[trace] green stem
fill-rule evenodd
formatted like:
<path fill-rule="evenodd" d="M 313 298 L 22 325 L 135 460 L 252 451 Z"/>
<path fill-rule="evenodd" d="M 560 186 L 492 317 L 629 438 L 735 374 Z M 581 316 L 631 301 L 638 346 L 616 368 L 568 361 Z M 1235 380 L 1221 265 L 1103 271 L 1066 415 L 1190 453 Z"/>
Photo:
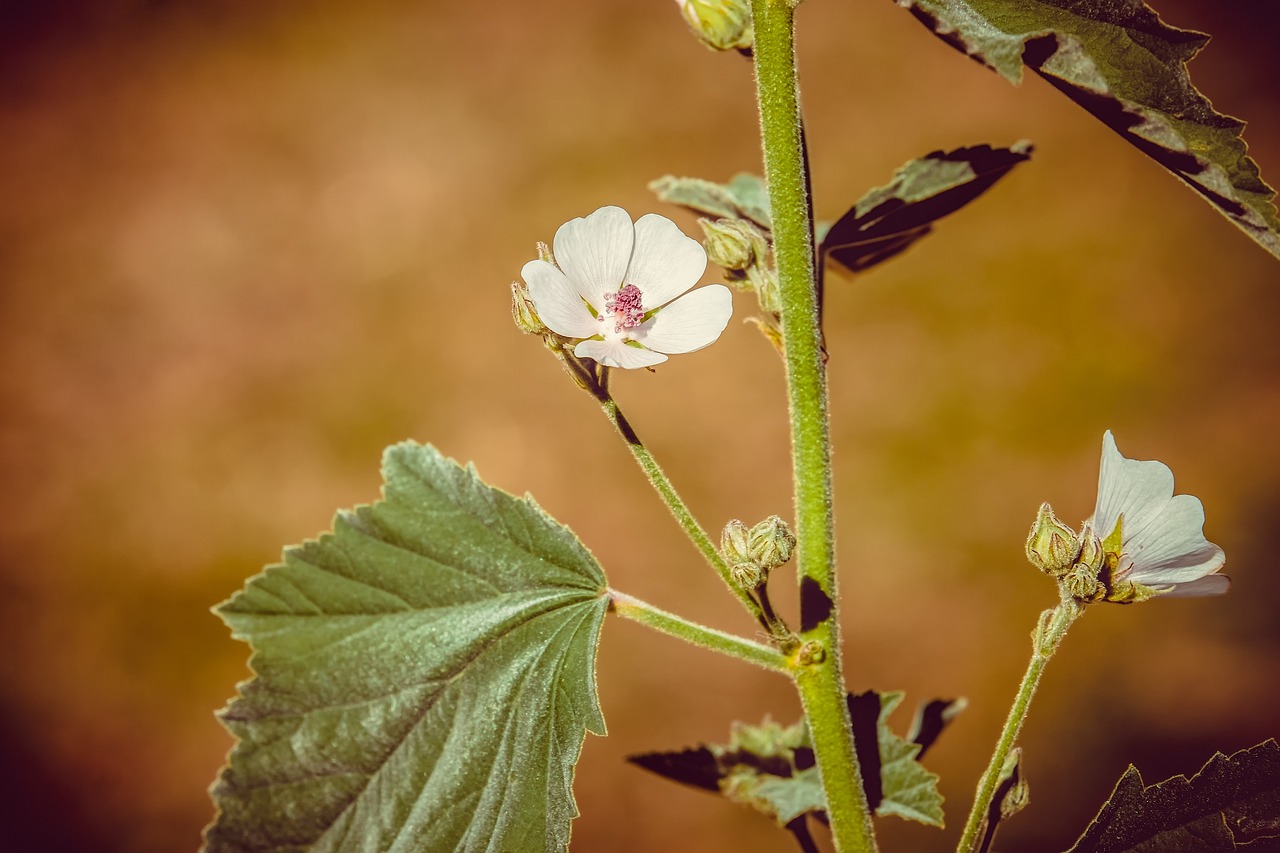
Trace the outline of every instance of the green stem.
<path fill-rule="evenodd" d="M 596 395 L 606 415 L 616 428 L 654 488 L 686 534 L 752 616 L 763 626 L 768 627 L 759 604 L 748 591 L 734 582 L 728 565 L 713 542 L 691 513 L 656 460 L 641 441 L 615 401 L 607 393 L 603 396 Z"/>
<path fill-rule="evenodd" d="M 788 673 L 790 669 L 787 658 L 775 649 L 753 641 L 703 626 L 657 608 L 631 596 L 609 589 L 610 607 L 616 614 L 697 646 L 731 656 L 776 672 Z"/>
<path fill-rule="evenodd" d="M 990 761 L 978 785 L 976 796 L 957 847 L 958 853 L 972 853 L 977 850 L 984 837 L 993 797 L 1000 783 L 1004 765 L 1016 743 L 1045 666 L 1063 640 L 1070 626 L 1083 611 L 1083 606 L 1064 594 L 1063 599 L 1057 607 L 1043 614 L 1034 634 L 1032 656 Z"/>
<path fill-rule="evenodd" d="M 833 840 L 838 852 L 874 851 L 876 842 L 852 739 L 841 661 L 834 555 L 827 390 L 817 295 L 809 197 L 806 186 L 794 38 L 794 0 L 753 0 L 757 91 L 780 290 L 785 357 L 789 390 L 795 498 L 798 571 L 801 587 L 801 644 L 794 675 L 809 724 L 827 801 Z"/>

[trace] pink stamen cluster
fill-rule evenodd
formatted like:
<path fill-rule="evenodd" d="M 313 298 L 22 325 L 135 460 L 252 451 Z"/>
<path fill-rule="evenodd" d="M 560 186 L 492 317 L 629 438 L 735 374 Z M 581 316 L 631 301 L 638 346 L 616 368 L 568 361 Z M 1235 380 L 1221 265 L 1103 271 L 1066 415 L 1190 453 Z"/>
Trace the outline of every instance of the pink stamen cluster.
<path fill-rule="evenodd" d="M 606 312 L 612 313 L 616 321 L 614 332 L 618 333 L 628 329 L 636 328 L 642 323 L 644 311 L 641 301 L 642 294 L 639 288 L 633 284 L 626 284 L 617 293 L 605 294 L 605 306 Z"/>

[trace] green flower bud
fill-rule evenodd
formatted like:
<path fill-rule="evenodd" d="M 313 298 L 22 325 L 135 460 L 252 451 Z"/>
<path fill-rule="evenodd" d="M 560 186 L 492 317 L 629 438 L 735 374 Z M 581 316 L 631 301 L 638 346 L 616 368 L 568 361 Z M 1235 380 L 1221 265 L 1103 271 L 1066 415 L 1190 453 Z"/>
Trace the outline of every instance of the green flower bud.
<path fill-rule="evenodd" d="M 749 532 L 747 547 L 751 560 L 767 571 L 777 568 L 790 560 L 797 540 L 781 517 L 774 515 L 754 526 Z"/>
<path fill-rule="evenodd" d="M 1080 535 L 1080 551 L 1076 558 L 1076 565 L 1085 567 L 1091 571 L 1095 577 L 1099 576 L 1105 555 L 1101 541 L 1093 530 L 1091 523 L 1086 523 Z"/>
<path fill-rule="evenodd" d="M 1062 588 L 1073 598 L 1084 603 L 1092 603 L 1103 599 L 1107 594 L 1107 589 L 1099 580 L 1096 570 L 1092 570 L 1081 563 L 1077 563 L 1061 578 Z"/>
<path fill-rule="evenodd" d="M 754 42 L 751 3 L 747 0 L 677 0 L 684 18 L 700 41 L 714 50 L 750 49 Z"/>
<path fill-rule="evenodd" d="M 727 523 L 722 533 L 721 552 L 726 562 L 731 566 L 752 562 L 748 548 L 749 532 L 747 527 L 742 521 L 735 519 Z"/>
<path fill-rule="evenodd" d="M 825 647 L 817 641 L 810 640 L 803 643 L 795 653 L 796 663 L 801 666 L 807 666 L 819 664 L 825 660 L 826 654 Z"/>
<path fill-rule="evenodd" d="M 543 334 L 549 331 L 539 318 L 535 307 L 527 288 L 523 283 L 513 282 L 511 286 L 512 294 L 512 313 L 515 324 L 523 332 L 531 334 Z"/>
<path fill-rule="evenodd" d="M 709 260 L 727 270 L 736 271 L 746 270 L 764 260 L 768 250 L 768 244 L 758 229 L 751 223 L 745 220 L 724 218 L 716 220 L 702 218 L 698 221 L 706 236 L 704 243 Z"/>
<path fill-rule="evenodd" d="M 1028 560 L 1041 571 L 1053 577 L 1062 577 L 1075 562 L 1080 546 L 1073 531 L 1057 519 L 1048 503 L 1042 503 L 1026 543 L 1026 552 Z"/>
<path fill-rule="evenodd" d="M 767 573 L 758 565 L 751 562 L 735 563 L 730 570 L 730 574 L 736 586 L 749 591 L 755 591 L 766 581 Z"/>

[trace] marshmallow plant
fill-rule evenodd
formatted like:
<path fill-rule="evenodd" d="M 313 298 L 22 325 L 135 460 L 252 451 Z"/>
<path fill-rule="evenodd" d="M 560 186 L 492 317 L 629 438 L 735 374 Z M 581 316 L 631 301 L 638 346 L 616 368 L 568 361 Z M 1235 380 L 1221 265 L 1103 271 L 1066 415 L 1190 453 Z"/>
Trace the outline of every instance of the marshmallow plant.
<path fill-rule="evenodd" d="M 835 576 L 828 372 L 822 325 L 822 279 L 838 269 L 860 273 L 892 258 L 930 233 L 932 223 L 978 197 L 1031 156 L 1030 145 L 964 147 L 912 160 L 833 222 L 813 224 L 795 61 L 794 0 L 678 0 L 678 12 L 706 48 L 755 67 L 764 177 L 742 174 L 726 184 L 670 176 L 650 184 L 660 200 L 700 213 L 701 242 L 657 212 L 633 217 L 617 206 L 572 212 L 511 284 L 513 317 L 600 406 L 684 532 L 758 628 L 748 637 L 711 629 L 615 589 L 586 545 L 532 501 L 503 493 L 431 446 L 406 441 L 384 452 L 382 499 L 336 515 L 331 532 L 293 548 L 216 610 L 237 637 L 251 645 L 253 674 L 220 717 L 238 741 L 212 790 L 218 813 L 204 835 L 208 851 L 564 851 L 577 811 L 571 785 L 586 733 L 606 732 L 595 683 L 596 648 L 607 617 L 624 618 L 781 675 L 797 692 L 804 716 L 792 724 L 733 725 L 726 744 L 633 756 L 635 764 L 763 812 L 793 837 L 761 838 L 759 849 L 877 851 L 876 817 L 890 815 L 941 827 L 945 816 L 936 778 L 919 760 L 964 701 L 928 703 L 905 738 L 884 724 L 901 693 L 849 693 L 841 653 L 842 603 Z M 942 40 L 1014 82 L 1030 68 L 1186 182 L 1266 250 L 1280 257 L 1280 219 L 1241 138 L 1242 122 L 1218 114 L 1190 83 L 1185 66 L 1205 37 L 1169 27 L 1140 0 L 1095 4 L 1047 0 L 896 0 Z M 1045 666 L 1086 610 L 1134 603 L 1176 609 L 1167 599 L 1227 593 L 1223 550 L 1205 538 L 1201 501 L 1175 492 L 1165 464 L 1126 458 L 1104 432 L 1096 509 L 1076 530 L 1042 504 L 1025 545 L 1027 558 L 1053 584 L 1057 602 L 1035 622 L 1030 662 L 962 826 L 960 853 L 990 850 L 997 827 L 1029 804 L 1018 739 Z M 620 408 L 610 388 L 629 373 L 662 372 L 673 355 L 691 359 L 716 342 L 734 314 L 752 321 L 782 358 L 791 428 L 793 503 L 756 524 L 730 520 L 716 541 L 690 510 Z M 1224 850 L 1280 843 L 1280 749 L 1270 741 L 1228 757 L 1216 756 L 1198 776 L 1146 787 L 1131 767 L 1073 850 Z M 790 565 L 798 578 L 801 613 L 790 621 L 771 604 L 770 588 Z M 1081 446 L 1098 440 L 1088 412 L 1069 409 Z M 841 591 L 857 593 L 858 571 L 849 568 Z M 722 281 L 701 286 L 710 259 Z"/>

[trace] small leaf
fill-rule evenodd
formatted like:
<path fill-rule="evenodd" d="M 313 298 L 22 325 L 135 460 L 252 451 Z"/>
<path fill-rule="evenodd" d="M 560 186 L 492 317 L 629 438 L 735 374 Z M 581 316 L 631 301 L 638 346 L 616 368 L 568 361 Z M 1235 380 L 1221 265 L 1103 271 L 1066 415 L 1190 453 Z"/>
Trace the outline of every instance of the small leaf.
<path fill-rule="evenodd" d="M 767 719 L 756 727 L 734 722 L 728 744 L 630 756 L 629 761 L 672 780 L 707 790 L 717 790 L 728 799 L 764 814 L 786 827 L 799 817 L 810 814 L 825 821 L 825 798 L 804 721 L 786 727 Z M 847 696 L 868 805 L 880 815 L 890 814 L 942 827 L 942 799 L 936 788 L 938 777 L 924 769 L 916 760 L 922 746 L 911 743 L 887 730 L 887 717 L 901 701 L 902 693 L 878 694 L 872 691 Z M 931 702 L 957 712 L 961 702 Z"/>
<path fill-rule="evenodd" d="M 406 442 L 386 450 L 383 500 L 336 516 L 333 532 L 285 552 L 284 563 L 272 566 L 216 610 L 237 637 L 250 643 L 255 674 L 220 718 L 239 740 L 212 791 L 219 813 L 205 834 L 207 851 L 389 850 L 416 851 L 489 849 L 509 851 L 566 850 L 575 809 L 570 782 L 586 731 L 605 732 L 595 690 L 594 657 L 607 602 L 601 569 L 579 541 L 528 498 L 517 499 L 483 483 L 472 467 L 464 469 L 431 448 Z"/>
<path fill-rule="evenodd" d="M 1275 191 L 1265 183 L 1242 138 L 1244 122 L 1216 112 L 1209 101 L 1193 87 L 1185 65 L 1209 42 L 1206 34 L 1169 27 L 1141 0 L 1114 0 L 1104 3 L 1085 3 L 1078 0 L 895 0 L 948 44 L 1017 84 L 1024 63 L 1139 149 L 1181 178 L 1266 250 L 1280 258 L 1280 218 L 1272 201 Z"/>
<path fill-rule="evenodd" d="M 1032 147 L 1029 142 L 1022 141 L 1009 148 L 995 148 L 985 145 L 933 152 L 900 167 L 889 184 L 870 191 L 824 232 L 819 247 L 820 254 L 855 272 L 861 272 L 897 255 L 931 232 L 933 223 L 976 199 L 1019 164 L 1031 158 Z"/>
<path fill-rule="evenodd" d="M 699 178 L 667 176 L 651 181 L 648 187 L 662 201 L 682 206 L 696 213 L 721 218 L 737 218 L 749 220 L 767 232 L 771 230 L 771 219 L 766 185 L 762 178 L 748 173 L 739 173 L 727 184 L 719 184 Z"/>
<path fill-rule="evenodd" d="M 943 826 L 944 816 L 942 807 L 943 799 L 936 787 L 940 777 L 925 769 L 916 759 L 922 747 L 897 735 L 888 727 L 887 718 L 904 698 L 902 692 L 891 692 L 879 695 L 881 706 L 878 721 L 878 737 L 882 799 L 875 811 L 877 815 L 892 815 L 939 827 Z"/>
<path fill-rule="evenodd" d="M 1238 849 L 1263 849 L 1255 840 L 1280 838 L 1280 745 L 1273 739 L 1227 757 L 1218 752 L 1191 780 L 1182 775 L 1146 787 L 1137 768 L 1130 766 L 1090 826 L 1072 848 L 1070 853 L 1120 853 L 1124 851 L 1228 851 Z"/>

